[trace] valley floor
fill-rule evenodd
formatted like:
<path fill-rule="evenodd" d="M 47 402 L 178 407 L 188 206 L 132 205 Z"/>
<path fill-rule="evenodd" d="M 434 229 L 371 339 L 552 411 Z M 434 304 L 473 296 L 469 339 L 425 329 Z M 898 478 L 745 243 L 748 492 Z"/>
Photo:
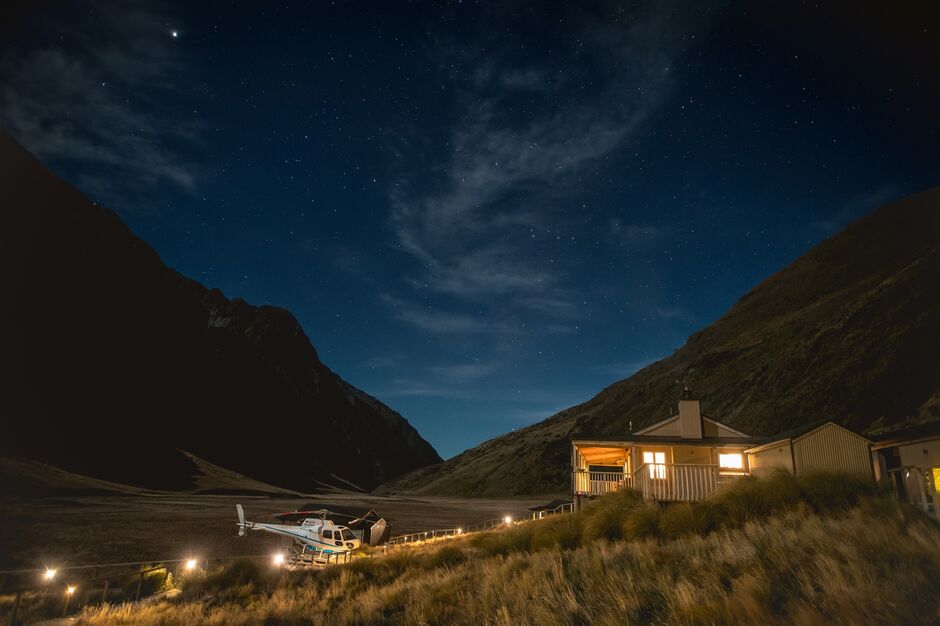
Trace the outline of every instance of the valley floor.
<path fill-rule="evenodd" d="M 527 507 L 544 500 L 494 500 L 433 497 L 382 497 L 365 494 L 344 493 L 298 498 L 276 498 L 251 496 L 168 495 L 87 496 L 0 500 L 0 569 L 31 568 L 49 565 L 83 564 L 184 558 L 189 556 L 218 557 L 269 553 L 277 543 L 277 539 L 264 533 L 251 533 L 245 538 L 237 538 L 235 504 L 242 503 L 248 516 L 289 511 L 307 503 L 374 509 L 391 522 L 393 534 L 403 534 L 431 529 L 459 527 L 509 514 L 517 516 L 525 513 Z"/>

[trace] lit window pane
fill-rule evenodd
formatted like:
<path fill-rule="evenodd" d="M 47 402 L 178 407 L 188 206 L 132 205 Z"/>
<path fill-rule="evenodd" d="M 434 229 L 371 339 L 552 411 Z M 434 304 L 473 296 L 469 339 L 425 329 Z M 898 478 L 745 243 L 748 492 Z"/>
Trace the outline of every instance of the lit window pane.
<path fill-rule="evenodd" d="M 743 455 L 738 453 L 736 454 L 719 454 L 719 466 L 722 468 L 739 469 L 743 469 Z"/>
<path fill-rule="evenodd" d="M 643 462 L 648 465 L 650 478 L 663 479 L 667 478 L 666 477 L 665 456 L 665 452 L 643 452 Z"/>

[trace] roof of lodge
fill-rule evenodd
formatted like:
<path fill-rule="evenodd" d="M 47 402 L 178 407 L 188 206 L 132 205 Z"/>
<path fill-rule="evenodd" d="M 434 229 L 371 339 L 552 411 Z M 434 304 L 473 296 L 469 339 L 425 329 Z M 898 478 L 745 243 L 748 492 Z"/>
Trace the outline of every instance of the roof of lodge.
<path fill-rule="evenodd" d="M 719 437 L 685 438 L 675 435 L 666 436 L 640 435 L 629 433 L 621 435 L 574 435 L 570 437 L 571 441 L 585 441 L 613 443 L 618 442 L 653 443 L 662 443 L 692 445 L 730 445 L 741 444 L 751 446 L 757 446 L 782 441 L 796 439 L 817 429 L 831 422 L 841 428 L 857 434 L 852 430 L 836 424 L 830 420 L 823 420 L 807 424 L 770 436 L 734 437 Z M 922 425 L 923 426 L 932 425 L 934 429 L 934 434 L 940 437 L 940 421 Z"/>
<path fill-rule="evenodd" d="M 940 420 L 917 425 L 886 433 L 882 433 L 871 437 L 874 441 L 876 447 L 882 448 L 905 443 L 919 441 L 927 439 L 940 438 Z"/>
<path fill-rule="evenodd" d="M 691 445 L 751 445 L 764 442 L 767 438 L 755 437 L 717 437 L 685 438 L 675 435 L 668 436 L 658 435 L 638 435 L 630 433 L 619 435 L 575 435 L 571 436 L 571 441 L 587 441 L 611 443 L 629 442 L 642 443 L 673 443 Z"/>

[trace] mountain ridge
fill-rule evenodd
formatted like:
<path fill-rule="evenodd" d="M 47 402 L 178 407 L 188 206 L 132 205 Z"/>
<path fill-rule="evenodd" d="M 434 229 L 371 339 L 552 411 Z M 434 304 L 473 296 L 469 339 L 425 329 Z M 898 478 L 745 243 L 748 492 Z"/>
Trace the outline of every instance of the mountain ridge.
<path fill-rule="evenodd" d="M 0 440 L 1 454 L 39 461 L 94 478 L 156 489 L 192 489 L 199 468 L 180 449 L 221 467 L 279 487 L 309 492 L 324 484 L 366 489 L 403 472 L 441 459 L 434 450 L 400 414 L 345 382 L 324 364 L 292 312 L 268 305 L 257 307 L 208 288 L 166 266 L 154 250 L 132 232 L 114 212 L 87 200 L 78 190 L 53 174 L 4 132 L 0 131 L 0 189 L 5 203 L 0 215 L 0 278 L 7 287 L 7 306 L 0 307 L 0 412 L 5 416 L 6 436 Z"/>

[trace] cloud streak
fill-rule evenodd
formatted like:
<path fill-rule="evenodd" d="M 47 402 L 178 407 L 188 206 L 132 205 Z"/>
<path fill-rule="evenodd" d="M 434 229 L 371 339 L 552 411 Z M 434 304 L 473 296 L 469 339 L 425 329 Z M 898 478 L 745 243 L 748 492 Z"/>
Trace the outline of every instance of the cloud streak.
<path fill-rule="evenodd" d="M 606 83 L 585 89 L 579 71 L 564 72 L 548 63 L 520 65 L 502 59 L 498 44 L 487 48 L 488 58 L 462 89 L 458 102 L 458 118 L 449 137 L 447 155 L 433 191 L 416 192 L 405 178 L 393 190 L 391 220 L 398 246 L 421 266 L 411 283 L 452 299 L 456 309 L 466 303 L 529 315 L 544 315 L 562 318 L 577 316 L 577 307 L 570 304 L 578 290 L 544 245 L 544 233 L 560 227 L 559 207 L 564 201 L 569 181 L 620 147 L 633 136 L 669 90 L 673 61 L 684 45 L 674 12 L 658 4 L 626 15 L 579 17 L 577 63 L 609 65 Z M 541 97 L 550 104 L 532 108 L 540 113 L 521 115 L 513 113 L 527 97 Z M 455 332 L 487 328 L 486 322 L 455 319 L 450 327 Z M 407 320 L 422 328 L 430 325 L 427 318 L 410 313 Z M 638 237 L 659 235 L 651 226 L 626 236 Z M 448 332 L 448 324 L 434 324 L 441 332 Z M 558 84 L 566 83 L 563 98 Z"/>
<path fill-rule="evenodd" d="M 420 330 L 438 335 L 457 334 L 470 334 L 489 333 L 508 330 L 508 325 L 501 321 L 495 321 L 483 315 L 474 315 L 441 310 L 428 306 L 423 306 L 385 294 L 382 298 L 393 310 L 396 318 Z"/>
<path fill-rule="evenodd" d="M 902 193 L 894 184 L 886 184 L 872 190 L 855 195 L 846 202 L 837 211 L 810 223 L 809 229 L 828 237 L 840 231 L 849 223 L 885 203 L 895 199 Z"/>

